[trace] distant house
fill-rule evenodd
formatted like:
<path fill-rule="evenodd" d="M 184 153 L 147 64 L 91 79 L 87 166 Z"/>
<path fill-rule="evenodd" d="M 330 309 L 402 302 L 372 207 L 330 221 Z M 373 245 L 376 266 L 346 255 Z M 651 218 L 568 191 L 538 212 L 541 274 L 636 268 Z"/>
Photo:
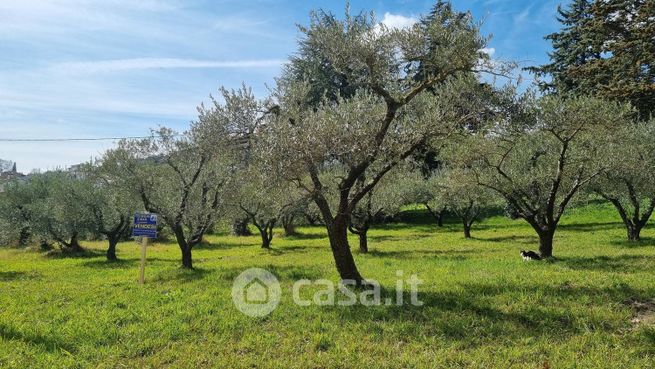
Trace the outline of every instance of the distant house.
<path fill-rule="evenodd" d="M 84 170 L 83 170 L 86 164 L 87 163 L 82 163 L 78 164 L 72 165 L 67 170 L 70 175 L 74 178 L 77 179 L 82 179 L 85 177 Z"/>
<path fill-rule="evenodd" d="M 14 180 L 21 181 L 25 181 L 30 177 L 24 174 L 17 171 L 17 167 L 16 163 L 14 163 L 11 170 L 2 172 L 0 174 L 0 192 L 3 192 L 5 185 L 9 182 Z"/>

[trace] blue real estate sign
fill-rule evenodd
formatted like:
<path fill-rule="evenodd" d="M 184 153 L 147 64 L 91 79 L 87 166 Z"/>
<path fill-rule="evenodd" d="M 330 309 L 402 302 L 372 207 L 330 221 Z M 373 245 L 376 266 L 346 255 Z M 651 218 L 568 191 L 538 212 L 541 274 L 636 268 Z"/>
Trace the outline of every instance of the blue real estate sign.
<path fill-rule="evenodd" d="M 132 236 L 135 237 L 157 238 L 157 215 L 150 213 L 137 213 L 134 217 L 133 229 Z"/>

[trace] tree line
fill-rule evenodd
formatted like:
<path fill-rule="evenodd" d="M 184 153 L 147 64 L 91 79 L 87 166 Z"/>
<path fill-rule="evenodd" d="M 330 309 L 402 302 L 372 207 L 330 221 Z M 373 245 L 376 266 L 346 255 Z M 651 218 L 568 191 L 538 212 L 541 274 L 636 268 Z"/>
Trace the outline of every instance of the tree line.
<path fill-rule="evenodd" d="M 539 237 L 540 256 L 553 257 L 553 241 L 560 219 L 576 198 L 596 194 L 613 204 L 624 222 L 629 240 L 638 240 L 655 207 L 655 121 L 651 118 L 653 104 L 644 104 L 655 92 L 629 86 L 631 93 L 607 93 L 623 86 L 610 79 L 587 81 L 591 74 L 578 71 L 585 68 L 618 68 L 612 58 L 626 58 L 624 54 L 599 49 L 594 58 L 568 57 L 580 51 L 580 29 L 569 25 L 592 20 L 593 30 L 604 17 L 631 12 L 630 22 L 645 22 L 641 12 L 652 10 L 649 4 L 634 0 L 626 3 L 575 1 L 568 10 L 560 10 L 563 32 L 549 37 L 554 42 L 553 64 L 531 69 L 550 80 L 536 85 L 543 90 L 519 91 L 511 81 L 503 85 L 488 82 L 488 75 L 510 75 L 512 66 L 491 60 L 484 49 L 488 42 L 470 13 L 454 10 L 449 2 L 440 1 L 416 25 L 401 29 L 385 27 L 370 13 L 352 15 L 348 9 L 343 19 L 323 11 L 311 12 L 308 26 L 302 26 L 297 51 L 284 68 L 269 96 L 257 99 L 246 85 L 236 90 L 221 88 L 219 97 L 198 108 L 198 117 L 184 133 L 164 128 L 154 129 L 150 138 L 124 140 L 82 171 L 79 179 L 60 171 L 31 176 L 30 181 L 9 183 L 1 197 L 0 216 L 3 231 L 22 244 L 36 240 L 44 246 L 54 242 L 66 251 L 79 252 L 79 237 L 105 237 L 108 241 L 107 258 L 116 259 L 116 243 L 127 236 L 134 211 L 156 212 L 179 246 L 182 266 L 193 269 L 192 251 L 219 220 L 234 220 L 241 229 L 248 222 L 259 231 L 264 249 L 271 247 L 274 226 L 283 225 L 286 233 L 294 233 L 293 225 L 303 220 L 325 226 L 337 271 L 342 279 L 365 284 L 352 253 L 347 234 L 358 236 L 360 253 L 368 251 L 367 233 L 371 226 L 395 216 L 405 204 L 423 204 L 439 225 L 446 210 L 460 218 L 465 238 L 471 236 L 472 225 L 492 206 L 505 206 L 510 214 L 527 222 Z M 652 54 L 640 53 L 633 62 L 642 63 L 635 81 L 646 78 L 653 87 Z M 613 41 L 619 31 L 602 33 Z M 595 38 L 593 45 L 608 47 L 612 42 L 599 43 Z M 653 25 L 652 17 L 645 19 L 647 29 Z M 598 8 L 614 6 L 614 13 Z"/>

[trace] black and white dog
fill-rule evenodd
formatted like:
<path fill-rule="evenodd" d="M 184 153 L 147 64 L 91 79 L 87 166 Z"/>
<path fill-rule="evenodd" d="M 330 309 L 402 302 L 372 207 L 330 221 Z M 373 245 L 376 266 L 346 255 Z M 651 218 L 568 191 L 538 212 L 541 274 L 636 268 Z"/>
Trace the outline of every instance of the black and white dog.
<path fill-rule="evenodd" d="M 541 260 L 541 257 L 536 253 L 532 251 L 528 251 L 522 250 L 520 252 L 521 257 L 526 261 L 537 260 Z"/>

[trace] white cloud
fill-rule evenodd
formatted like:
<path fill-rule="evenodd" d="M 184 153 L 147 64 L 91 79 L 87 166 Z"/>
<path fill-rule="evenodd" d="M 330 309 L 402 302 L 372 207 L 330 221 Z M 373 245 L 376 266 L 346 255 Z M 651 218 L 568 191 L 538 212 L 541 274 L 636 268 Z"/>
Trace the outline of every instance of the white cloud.
<path fill-rule="evenodd" d="M 287 61 L 279 59 L 244 60 L 222 61 L 190 59 L 168 58 L 133 58 L 131 59 L 119 59 L 98 61 L 78 62 L 69 62 L 56 64 L 52 68 L 57 71 L 62 72 L 71 72 L 76 73 L 83 72 L 90 73 L 109 72 L 150 69 L 173 69 L 196 68 L 275 68 L 279 67 Z"/>
<path fill-rule="evenodd" d="M 495 48 L 491 47 L 489 48 L 483 48 L 479 50 L 479 51 L 488 55 L 491 57 L 495 54 Z"/>
<path fill-rule="evenodd" d="M 396 14 L 392 14 L 388 12 L 386 12 L 383 17 L 381 23 L 389 28 L 394 29 L 401 29 L 408 28 L 418 22 L 418 19 L 414 17 L 408 17 L 401 15 Z"/>

